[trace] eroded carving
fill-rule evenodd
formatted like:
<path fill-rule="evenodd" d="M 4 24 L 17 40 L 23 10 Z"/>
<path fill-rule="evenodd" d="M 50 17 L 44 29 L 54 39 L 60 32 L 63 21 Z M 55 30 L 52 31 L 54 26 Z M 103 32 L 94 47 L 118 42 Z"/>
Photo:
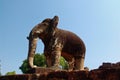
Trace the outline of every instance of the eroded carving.
<path fill-rule="evenodd" d="M 85 46 L 82 40 L 75 34 L 69 31 L 64 30 L 57 28 L 57 25 L 59 20 L 58 16 L 54 16 L 54 18 L 53 19 L 49 18 L 44 20 L 33 28 L 30 33 L 28 38 L 27 36 L 27 38 L 29 41 L 28 59 L 28 62 L 31 68 L 37 67 L 33 64 L 33 60 L 36 49 L 36 46 L 38 38 L 41 39 L 44 44 L 44 54 L 46 58 L 47 67 L 54 67 L 56 70 L 59 66 L 60 56 L 63 56 L 68 62 L 69 66 L 69 70 L 84 70 L 84 66 L 85 52 Z"/>

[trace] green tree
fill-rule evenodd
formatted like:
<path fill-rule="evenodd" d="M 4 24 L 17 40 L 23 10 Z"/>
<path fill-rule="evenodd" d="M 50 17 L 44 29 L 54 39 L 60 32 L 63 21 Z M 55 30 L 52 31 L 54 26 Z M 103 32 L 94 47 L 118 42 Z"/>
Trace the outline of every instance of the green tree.
<path fill-rule="evenodd" d="M 67 70 L 68 69 L 68 65 L 66 60 L 62 57 L 60 57 L 60 66 L 62 66 L 62 70 L 63 69 Z"/>
<path fill-rule="evenodd" d="M 37 54 L 39 53 L 35 54 L 34 59 L 34 64 L 40 67 L 46 67 L 46 65 L 45 56 L 42 54 Z M 23 73 L 27 73 L 30 69 L 28 65 L 28 63 L 27 59 L 25 59 L 22 64 L 19 68 Z M 68 69 L 68 65 L 66 61 L 62 56 L 60 59 L 60 65 L 62 69 Z"/>
<path fill-rule="evenodd" d="M 7 72 L 6 75 L 15 75 L 17 73 L 14 71 L 10 71 L 12 72 Z"/>

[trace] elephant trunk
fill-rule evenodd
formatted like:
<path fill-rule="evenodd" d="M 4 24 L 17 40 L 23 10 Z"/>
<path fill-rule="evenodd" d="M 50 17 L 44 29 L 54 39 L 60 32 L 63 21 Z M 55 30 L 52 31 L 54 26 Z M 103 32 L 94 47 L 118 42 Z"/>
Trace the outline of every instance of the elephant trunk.
<path fill-rule="evenodd" d="M 31 68 L 37 67 L 35 66 L 33 60 L 34 62 L 34 55 L 36 50 L 37 40 L 37 36 L 36 38 L 30 39 L 29 40 L 29 47 L 28 52 L 28 56 L 27 60 L 28 58 L 28 63 Z"/>

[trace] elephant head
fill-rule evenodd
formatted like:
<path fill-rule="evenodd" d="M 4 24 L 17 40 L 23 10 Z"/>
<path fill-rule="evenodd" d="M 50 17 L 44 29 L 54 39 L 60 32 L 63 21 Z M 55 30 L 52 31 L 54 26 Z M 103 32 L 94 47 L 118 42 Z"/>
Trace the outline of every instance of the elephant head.
<path fill-rule="evenodd" d="M 54 30 L 55 30 L 59 20 L 58 16 L 54 16 L 54 18 L 52 19 L 49 18 L 44 20 L 33 28 L 30 33 L 28 37 L 27 38 L 29 41 L 28 58 L 26 59 L 28 59 L 28 63 L 31 68 L 37 67 L 33 64 L 33 63 L 35 51 L 36 51 L 36 47 L 38 38 L 40 38 L 43 42 L 44 43 L 45 38 L 50 37 L 48 36 L 52 36 L 47 34 L 54 34 Z"/>

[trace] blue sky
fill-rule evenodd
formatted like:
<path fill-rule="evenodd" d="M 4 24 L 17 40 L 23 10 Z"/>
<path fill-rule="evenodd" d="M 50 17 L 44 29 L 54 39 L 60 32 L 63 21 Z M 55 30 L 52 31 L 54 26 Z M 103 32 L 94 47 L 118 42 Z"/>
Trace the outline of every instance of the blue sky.
<path fill-rule="evenodd" d="M 28 48 L 28 42 L 26 38 L 28 35 L 30 31 L 35 25 L 39 23 L 46 18 L 51 18 L 55 16 L 56 15 L 58 15 L 60 19 L 58 27 L 64 29 L 69 30 L 75 33 L 82 38 L 82 39 L 85 43 L 87 51 L 86 50 L 86 55 L 85 66 L 87 66 L 91 69 L 93 69 L 97 68 L 104 62 L 112 62 L 114 63 L 120 61 L 120 0 L 0 0 L 0 57 L 1 63 L 0 61 L 1 66 L 1 70 L 2 74 L 5 74 L 6 72 L 13 71 L 15 70 L 17 74 L 21 74 L 21 72 L 19 69 L 20 65 L 21 65 L 23 60 L 27 58 Z M 43 48 L 44 46 L 40 40 L 37 47 L 37 52 L 41 53 L 43 52 Z"/>

